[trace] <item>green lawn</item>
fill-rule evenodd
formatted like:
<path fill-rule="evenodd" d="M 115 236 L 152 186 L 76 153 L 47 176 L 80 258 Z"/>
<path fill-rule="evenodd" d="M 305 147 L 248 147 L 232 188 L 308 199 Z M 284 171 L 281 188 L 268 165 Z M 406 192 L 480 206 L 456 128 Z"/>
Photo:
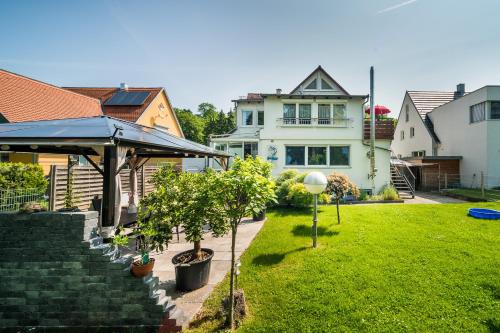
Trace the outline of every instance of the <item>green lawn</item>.
<path fill-rule="evenodd" d="M 341 207 L 342 225 L 336 225 L 334 206 L 322 207 L 319 216 L 319 248 L 311 249 L 310 228 L 310 212 L 306 210 L 276 210 L 269 213 L 268 220 L 259 234 L 242 258 L 240 284 L 245 290 L 250 316 L 244 320 L 238 332 L 350 332 L 366 331 L 373 332 L 500 332 L 500 221 L 477 220 L 467 216 L 467 208 L 474 206 L 500 209 L 500 203 L 421 205 L 370 205 Z M 221 320 L 218 314 L 221 298 L 228 290 L 227 278 L 206 301 L 202 314 L 190 329 L 194 332 L 220 331 Z"/>
<path fill-rule="evenodd" d="M 500 201 L 500 190 L 485 190 L 485 194 L 484 198 L 482 195 L 482 191 L 479 189 L 470 189 L 462 188 L 460 189 L 451 189 L 445 190 L 448 192 L 461 195 L 472 198 L 485 199 L 491 201 Z"/>

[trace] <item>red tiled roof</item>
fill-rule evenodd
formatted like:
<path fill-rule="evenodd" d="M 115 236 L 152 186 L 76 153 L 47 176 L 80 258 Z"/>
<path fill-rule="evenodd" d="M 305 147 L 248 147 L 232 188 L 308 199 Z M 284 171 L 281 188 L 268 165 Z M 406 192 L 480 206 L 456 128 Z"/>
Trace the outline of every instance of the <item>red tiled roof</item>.
<path fill-rule="evenodd" d="M 65 87 L 65 89 L 84 95 L 99 99 L 103 105 L 103 110 L 106 115 L 128 121 L 132 122 L 136 122 L 149 105 L 162 90 L 162 88 L 135 88 L 129 87 L 127 91 L 145 91 L 150 93 L 143 104 L 138 106 L 107 106 L 103 104 L 116 93 L 121 89 L 114 87 Z"/>
<path fill-rule="evenodd" d="M 0 69 L 0 115 L 9 122 L 16 122 L 46 120 L 101 116 L 102 112 L 99 100 L 68 91 L 59 87 L 6 71 Z"/>
<path fill-rule="evenodd" d="M 247 96 L 247 100 L 263 100 L 263 99 L 260 93 L 248 93 Z"/>

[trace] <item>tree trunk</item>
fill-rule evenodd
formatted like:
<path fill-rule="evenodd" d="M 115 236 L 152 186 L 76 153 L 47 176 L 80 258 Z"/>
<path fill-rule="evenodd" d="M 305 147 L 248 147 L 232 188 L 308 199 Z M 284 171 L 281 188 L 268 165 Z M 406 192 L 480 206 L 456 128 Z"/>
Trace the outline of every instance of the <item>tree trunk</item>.
<path fill-rule="evenodd" d="M 200 260 L 202 259 L 201 242 L 201 241 L 197 240 L 199 241 L 194 241 L 194 259 Z"/>
<path fill-rule="evenodd" d="M 339 199 L 338 200 L 337 198 L 336 203 L 337 212 L 338 224 L 342 223 L 340 221 L 339 204 Z"/>
<path fill-rule="evenodd" d="M 229 318 L 230 326 L 231 330 L 234 330 L 234 287 L 235 265 L 235 245 L 236 239 L 237 225 L 233 223 L 232 228 L 232 232 L 231 255 L 231 259 L 230 280 L 230 284 L 229 307 Z"/>

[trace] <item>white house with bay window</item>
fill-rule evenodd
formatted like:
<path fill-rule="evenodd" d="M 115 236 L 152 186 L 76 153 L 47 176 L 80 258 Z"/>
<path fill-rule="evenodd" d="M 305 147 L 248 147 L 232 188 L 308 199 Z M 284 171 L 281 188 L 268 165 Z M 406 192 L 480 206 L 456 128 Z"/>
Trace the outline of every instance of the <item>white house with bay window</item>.
<path fill-rule="evenodd" d="M 275 93 L 251 93 L 234 101 L 236 113 L 237 128 L 228 134 L 211 137 L 211 146 L 241 156 L 260 156 L 274 164 L 273 174 L 277 175 L 282 171 L 288 169 L 296 169 L 300 171 L 322 171 L 326 176 L 335 171 L 346 174 L 362 189 L 371 189 L 368 133 L 365 130 L 364 108 L 368 95 L 351 95 L 326 72 L 320 65 L 289 93 L 282 93 L 281 89 L 277 89 Z M 377 131 L 376 150 L 375 154 L 377 171 L 375 181 L 377 191 L 390 182 L 390 144 L 393 134 L 382 136 Z"/>

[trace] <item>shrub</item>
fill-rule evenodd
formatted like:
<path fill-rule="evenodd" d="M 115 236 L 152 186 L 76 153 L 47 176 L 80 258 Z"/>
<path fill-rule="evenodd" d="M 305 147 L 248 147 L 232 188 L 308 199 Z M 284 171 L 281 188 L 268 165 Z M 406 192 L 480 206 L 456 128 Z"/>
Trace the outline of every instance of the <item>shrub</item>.
<path fill-rule="evenodd" d="M 42 167 L 37 164 L 11 163 L 0 163 L 0 189 L 32 189 L 40 194 L 44 194 L 47 189 L 48 183 L 47 179 L 44 176 Z"/>
<path fill-rule="evenodd" d="M 365 191 L 361 191 L 360 196 L 359 194 L 358 200 L 363 201 L 365 201 L 369 199 L 369 196 L 367 192 Z"/>
<path fill-rule="evenodd" d="M 339 202 L 345 195 L 350 194 L 355 196 L 359 196 L 359 190 L 357 186 L 352 182 L 350 180 L 348 176 L 343 174 L 337 173 L 333 173 L 327 177 L 328 184 L 327 182 L 326 192 L 334 197 L 336 203 L 337 209 L 337 215 L 339 225 L 340 223 L 340 219 Z"/>
<path fill-rule="evenodd" d="M 280 174 L 276 180 L 276 186 L 280 186 L 282 184 L 286 181 L 296 178 L 299 174 L 300 173 L 296 170 L 292 169 L 290 170 L 286 170 L 280 173 Z"/>
<path fill-rule="evenodd" d="M 399 199 L 399 195 L 397 191 L 392 185 L 387 185 L 389 186 L 385 186 L 379 193 L 379 194 L 382 198 L 382 200 L 397 200 Z"/>
<path fill-rule="evenodd" d="M 307 191 L 305 185 L 301 183 L 296 183 L 292 185 L 291 184 L 289 193 L 287 195 L 287 199 L 290 203 L 292 206 L 299 207 L 304 207 L 308 206 L 312 203 L 313 197 L 313 195 Z"/>
<path fill-rule="evenodd" d="M 279 205 L 298 207 L 304 207 L 312 205 L 313 195 L 308 192 L 303 184 L 306 173 L 300 173 L 295 170 L 287 170 L 280 173 L 275 184 L 277 185 L 276 192 L 277 200 Z M 325 193 L 318 195 L 318 202 L 321 204 L 325 204 L 330 203 L 330 196 Z"/>

